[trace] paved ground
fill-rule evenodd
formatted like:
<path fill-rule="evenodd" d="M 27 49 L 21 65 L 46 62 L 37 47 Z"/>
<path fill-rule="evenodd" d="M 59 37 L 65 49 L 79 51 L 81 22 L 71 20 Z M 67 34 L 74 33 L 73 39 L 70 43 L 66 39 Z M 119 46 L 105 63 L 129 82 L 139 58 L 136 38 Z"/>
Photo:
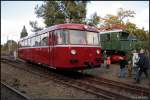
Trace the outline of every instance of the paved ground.
<path fill-rule="evenodd" d="M 121 79 L 117 76 L 119 76 L 119 69 L 120 71 L 119 66 L 118 64 L 112 64 L 110 67 L 110 69 L 107 69 L 103 67 L 103 64 L 101 68 L 98 68 L 89 70 L 85 70 L 84 73 L 88 73 L 94 75 L 102 77 L 105 77 L 109 79 L 123 82 L 130 84 L 134 84 L 135 81 L 133 77 L 134 76 L 129 77 L 127 69 L 126 70 L 126 77 L 123 79 Z M 148 83 L 148 79 L 146 79 L 144 73 L 141 78 L 141 83 L 140 84 L 136 84 L 134 85 L 145 87 L 149 88 L 147 87 L 149 87 Z"/>

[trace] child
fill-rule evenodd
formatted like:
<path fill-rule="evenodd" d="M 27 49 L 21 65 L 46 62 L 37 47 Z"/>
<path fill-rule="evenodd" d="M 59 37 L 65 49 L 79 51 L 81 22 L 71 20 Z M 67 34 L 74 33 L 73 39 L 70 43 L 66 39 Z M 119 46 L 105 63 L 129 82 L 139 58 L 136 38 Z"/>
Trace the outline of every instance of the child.
<path fill-rule="evenodd" d="M 107 63 L 107 58 L 106 49 L 103 53 L 104 66 L 104 69 L 106 67 Z"/>
<path fill-rule="evenodd" d="M 110 57 L 107 57 L 107 69 L 109 69 L 111 62 Z"/>

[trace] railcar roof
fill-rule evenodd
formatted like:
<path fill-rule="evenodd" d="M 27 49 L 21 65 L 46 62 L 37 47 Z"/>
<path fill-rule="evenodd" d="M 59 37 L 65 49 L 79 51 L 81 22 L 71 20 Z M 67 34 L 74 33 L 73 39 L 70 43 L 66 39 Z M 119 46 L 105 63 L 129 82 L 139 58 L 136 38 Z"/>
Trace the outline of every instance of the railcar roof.
<path fill-rule="evenodd" d="M 98 29 L 95 28 L 88 25 L 82 24 L 78 24 L 68 23 L 66 24 L 59 24 L 52 26 L 46 28 L 40 31 L 34 33 L 28 36 L 21 39 L 19 40 L 28 39 L 26 38 L 32 37 L 36 35 L 39 35 L 45 33 L 49 31 L 51 31 L 59 29 L 74 29 L 78 30 L 91 31 L 99 33 L 97 32 L 99 32 Z M 87 30 L 86 28 L 85 30 L 85 26 L 88 26 Z"/>

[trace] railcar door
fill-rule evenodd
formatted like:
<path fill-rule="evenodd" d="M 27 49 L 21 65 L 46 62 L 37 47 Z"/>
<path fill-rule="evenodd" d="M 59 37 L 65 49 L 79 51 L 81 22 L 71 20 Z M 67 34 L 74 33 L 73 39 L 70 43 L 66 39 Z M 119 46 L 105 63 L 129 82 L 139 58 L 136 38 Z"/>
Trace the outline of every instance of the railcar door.
<path fill-rule="evenodd" d="M 49 50 L 48 39 L 49 35 L 48 32 L 41 35 L 41 42 L 40 55 L 40 62 L 43 64 L 48 65 L 49 63 Z"/>
<path fill-rule="evenodd" d="M 53 40 L 53 34 L 54 34 L 52 30 L 50 33 L 49 31 L 49 66 L 52 67 L 53 67 L 53 63 L 54 51 L 54 40 L 53 42 L 54 38 Z"/>

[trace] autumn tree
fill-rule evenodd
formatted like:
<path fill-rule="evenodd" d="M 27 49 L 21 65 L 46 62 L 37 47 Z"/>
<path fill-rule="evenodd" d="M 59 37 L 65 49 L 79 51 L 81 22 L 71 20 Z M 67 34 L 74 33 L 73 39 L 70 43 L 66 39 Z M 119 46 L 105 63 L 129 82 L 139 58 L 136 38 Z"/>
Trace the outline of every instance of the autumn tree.
<path fill-rule="evenodd" d="M 27 31 L 25 27 L 24 25 L 21 33 L 20 38 L 22 38 L 28 35 Z"/>
<path fill-rule="evenodd" d="M 108 14 L 104 17 L 106 18 L 101 18 L 100 16 L 100 22 L 104 25 L 102 26 L 106 26 L 110 27 L 114 25 L 118 25 L 123 26 L 126 24 L 125 19 L 130 17 L 134 17 L 135 12 L 130 10 L 124 10 L 123 8 L 119 8 L 117 14 L 118 15 L 114 15 Z"/>
<path fill-rule="evenodd" d="M 56 24 L 64 23 L 66 22 L 66 18 L 67 18 L 71 21 L 69 22 L 76 23 L 85 23 L 86 13 L 86 9 L 87 1 L 44 1 L 44 2 L 41 6 L 37 5 L 35 8 L 35 12 L 37 16 L 38 17 L 42 17 L 44 20 L 44 24 L 45 22 L 46 26 L 50 26 Z"/>

